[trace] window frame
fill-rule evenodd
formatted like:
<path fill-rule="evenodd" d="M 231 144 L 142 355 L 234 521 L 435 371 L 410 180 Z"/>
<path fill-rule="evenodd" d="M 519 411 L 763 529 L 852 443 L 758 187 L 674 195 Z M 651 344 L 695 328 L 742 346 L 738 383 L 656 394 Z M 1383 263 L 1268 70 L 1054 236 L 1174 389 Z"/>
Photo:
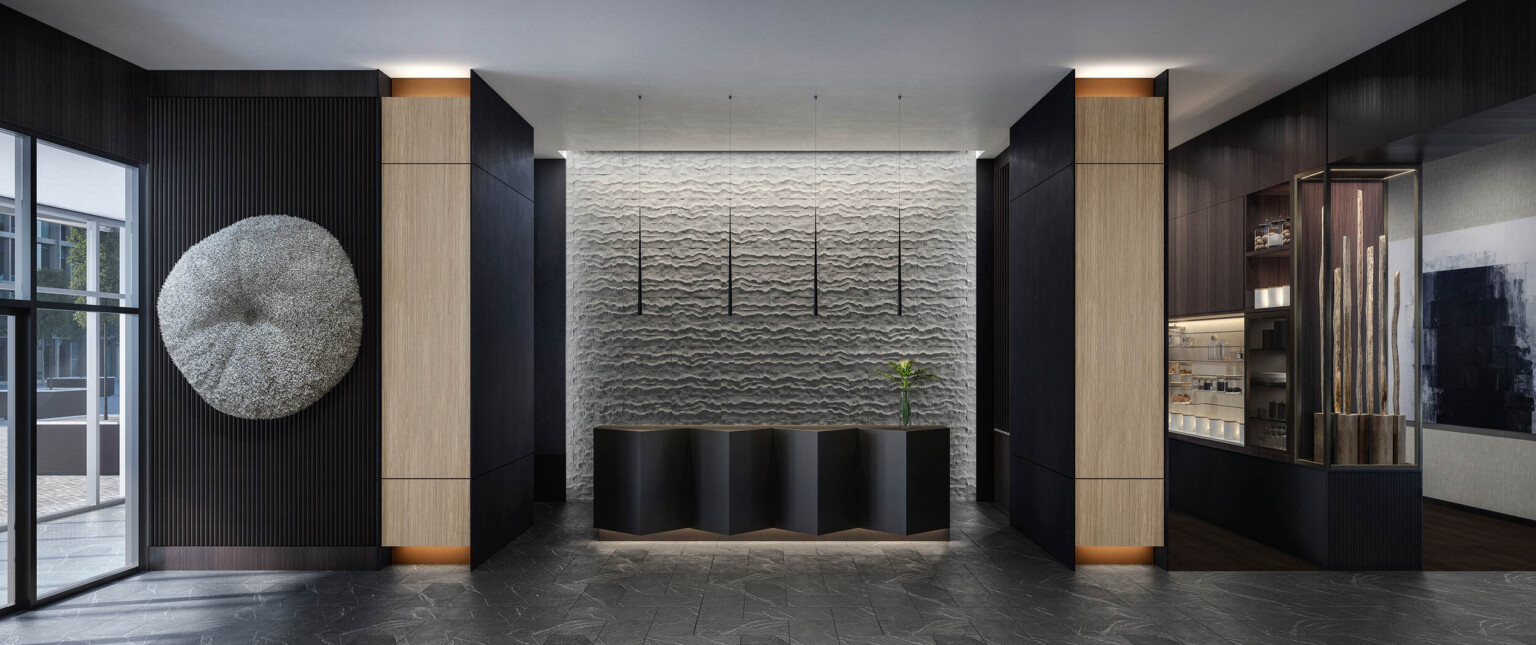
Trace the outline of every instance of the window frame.
<path fill-rule="evenodd" d="M 147 534 L 148 500 L 146 483 L 147 443 L 144 384 L 147 376 L 143 353 L 150 340 L 141 299 L 147 292 L 142 266 L 146 249 L 148 165 L 0 120 L 0 129 L 16 137 L 16 163 L 17 179 L 13 226 L 15 274 L 14 298 L 0 297 L 0 315 L 16 316 L 19 344 L 15 359 L 16 374 L 36 375 L 37 318 L 42 310 L 121 314 L 119 403 L 120 417 L 133 419 L 119 448 L 123 461 L 120 488 L 127 511 L 125 516 L 126 566 L 40 595 L 37 588 L 36 379 L 12 377 L 17 384 L 16 409 L 11 410 L 10 481 L 12 535 L 7 539 L 10 599 L 10 605 L 0 606 L 0 617 L 54 603 L 148 569 L 149 557 Z M 124 293 L 66 291 L 60 295 L 85 297 L 86 303 L 40 301 L 34 254 L 39 210 L 46 212 L 41 222 L 65 209 L 37 204 L 37 148 L 48 145 L 122 166 L 127 170 L 124 220 L 81 213 L 77 214 L 94 220 L 90 230 L 97 230 L 102 223 L 114 223 L 120 229 L 119 254 L 129 260 L 120 267 L 119 286 Z M 102 298 L 122 298 L 117 305 L 99 304 Z"/>

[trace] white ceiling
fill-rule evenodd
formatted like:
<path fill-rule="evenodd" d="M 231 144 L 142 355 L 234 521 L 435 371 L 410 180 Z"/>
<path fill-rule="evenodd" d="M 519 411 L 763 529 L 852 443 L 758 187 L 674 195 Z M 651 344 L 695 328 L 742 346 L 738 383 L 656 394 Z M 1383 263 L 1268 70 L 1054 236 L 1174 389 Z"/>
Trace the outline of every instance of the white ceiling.
<path fill-rule="evenodd" d="M 536 129 L 536 152 L 544 158 L 566 149 L 907 149 L 982 150 L 990 157 L 1007 145 L 1008 127 L 1071 67 L 1084 76 L 1151 76 L 1171 67 L 1171 143 L 1177 144 L 1458 3 L 1454 0 L 666 0 L 263 0 L 246 2 L 191 0 L 2 0 L 6 4 L 149 69 L 323 69 L 378 68 L 395 77 L 463 75 L 476 68 Z"/>

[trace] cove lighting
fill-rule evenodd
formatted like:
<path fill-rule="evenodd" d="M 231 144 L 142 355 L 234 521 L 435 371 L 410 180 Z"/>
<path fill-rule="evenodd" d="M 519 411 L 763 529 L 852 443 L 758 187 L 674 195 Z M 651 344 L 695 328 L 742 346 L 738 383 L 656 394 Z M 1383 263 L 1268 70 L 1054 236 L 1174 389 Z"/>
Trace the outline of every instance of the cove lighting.
<path fill-rule="evenodd" d="M 394 65 L 382 64 L 375 67 L 392 78 L 469 78 L 471 66 L 448 64 L 423 64 L 403 63 Z"/>

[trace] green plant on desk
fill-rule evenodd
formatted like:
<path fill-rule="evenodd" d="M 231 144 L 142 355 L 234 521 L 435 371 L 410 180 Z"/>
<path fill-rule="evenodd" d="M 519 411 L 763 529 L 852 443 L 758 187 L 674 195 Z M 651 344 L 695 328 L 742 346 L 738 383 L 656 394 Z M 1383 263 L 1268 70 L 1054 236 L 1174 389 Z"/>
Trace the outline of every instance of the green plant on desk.
<path fill-rule="evenodd" d="M 905 359 L 887 363 L 888 371 L 872 370 L 899 384 L 901 389 L 900 402 L 900 426 L 904 428 L 911 426 L 911 413 L 909 397 L 909 391 L 914 384 L 923 381 L 938 380 L 939 377 L 927 368 L 918 367 L 913 359 Z"/>

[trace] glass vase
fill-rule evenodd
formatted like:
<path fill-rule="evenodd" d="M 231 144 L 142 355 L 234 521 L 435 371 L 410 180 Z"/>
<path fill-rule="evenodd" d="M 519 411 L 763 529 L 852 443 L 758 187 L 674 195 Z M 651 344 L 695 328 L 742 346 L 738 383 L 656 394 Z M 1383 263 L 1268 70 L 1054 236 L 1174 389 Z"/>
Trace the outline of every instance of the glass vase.
<path fill-rule="evenodd" d="M 903 390 L 900 399 L 900 427 L 907 428 L 911 426 L 911 411 L 908 391 Z"/>

